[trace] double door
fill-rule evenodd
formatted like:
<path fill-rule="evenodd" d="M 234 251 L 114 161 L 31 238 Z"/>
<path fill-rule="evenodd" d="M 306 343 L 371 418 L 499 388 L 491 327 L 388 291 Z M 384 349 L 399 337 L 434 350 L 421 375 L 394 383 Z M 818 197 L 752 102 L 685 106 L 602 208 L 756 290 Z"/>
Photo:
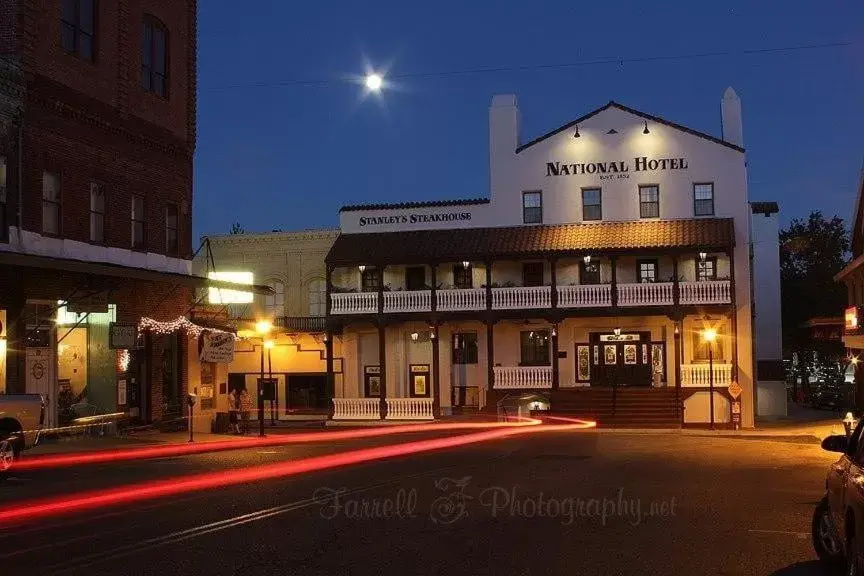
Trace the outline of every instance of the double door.
<path fill-rule="evenodd" d="M 658 352 L 654 348 L 661 347 L 660 353 L 662 357 L 662 343 L 651 343 L 649 331 L 617 334 L 596 333 L 591 335 L 592 366 L 591 377 L 591 385 L 612 386 L 652 386 Z"/>

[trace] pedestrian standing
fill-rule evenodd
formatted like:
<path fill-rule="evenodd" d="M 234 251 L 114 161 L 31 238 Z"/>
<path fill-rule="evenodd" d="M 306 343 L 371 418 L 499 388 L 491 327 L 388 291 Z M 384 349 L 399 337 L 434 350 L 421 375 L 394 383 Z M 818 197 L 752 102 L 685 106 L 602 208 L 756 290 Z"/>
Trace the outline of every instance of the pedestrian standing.
<path fill-rule="evenodd" d="M 240 402 L 239 390 L 235 388 L 231 390 L 228 397 L 229 403 L 229 430 L 231 433 L 238 434 L 240 433 L 240 414 L 239 410 Z"/>
<path fill-rule="evenodd" d="M 242 425 L 241 424 L 242 433 L 245 434 L 248 432 L 249 414 L 251 407 L 251 403 L 249 395 L 246 389 L 242 388 L 239 398 L 240 402 L 240 410 Z"/>

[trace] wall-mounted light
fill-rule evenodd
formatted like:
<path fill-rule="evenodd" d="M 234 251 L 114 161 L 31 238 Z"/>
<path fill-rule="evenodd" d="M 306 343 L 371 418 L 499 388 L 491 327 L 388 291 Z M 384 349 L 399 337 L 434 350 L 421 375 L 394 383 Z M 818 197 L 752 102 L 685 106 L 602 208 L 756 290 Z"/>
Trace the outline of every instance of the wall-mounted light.
<path fill-rule="evenodd" d="M 470 262 L 468 261 L 463 261 L 462 264 L 463 268 L 467 270 L 470 266 Z"/>
<path fill-rule="evenodd" d="M 619 327 L 617 327 L 613 329 L 614 335 L 617 337 L 621 335 L 621 328 Z"/>
<path fill-rule="evenodd" d="M 410 335 L 410 337 L 413 342 L 417 342 L 419 338 L 419 334 L 416 332 L 412 332 Z"/>
<path fill-rule="evenodd" d="M 698 254 L 699 258 L 701 261 L 705 261 L 707 257 L 707 253 L 705 252 L 699 252 Z"/>
<path fill-rule="evenodd" d="M 553 327 L 551 331 L 552 338 L 553 337 L 557 337 L 557 328 Z"/>
<path fill-rule="evenodd" d="M 580 132 L 579 134 L 578 123 L 575 128 L 575 132 L 573 136 L 575 138 L 580 138 Z"/>
<path fill-rule="evenodd" d="M 329 341 L 329 335 L 328 333 L 324 333 L 323 338 L 323 340 L 325 343 Z"/>
<path fill-rule="evenodd" d="M 358 268 L 361 274 L 365 271 L 366 267 L 365 265 L 359 265 Z"/>
<path fill-rule="evenodd" d="M 275 344 L 273 340 L 265 340 L 264 343 L 264 348 L 268 350 L 272 349 L 273 348 Z"/>
<path fill-rule="evenodd" d="M 677 335 L 679 334 L 679 327 L 677 323 L 676 322 L 674 329 L 674 334 Z"/>
<path fill-rule="evenodd" d="M 591 263 L 591 256 L 589 255 L 585 255 L 587 256 L 584 256 L 583 260 L 586 265 Z"/>
<path fill-rule="evenodd" d="M 647 124 L 647 119 L 646 121 L 645 119 L 644 124 L 643 134 L 649 134 L 650 132 L 650 131 Z"/>
<path fill-rule="evenodd" d="M 437 334 L 435 329 L 434 327 L 430 327 L 430 331 L 429 334 L 430 340 L 434 340 L 437 338 Z"/>

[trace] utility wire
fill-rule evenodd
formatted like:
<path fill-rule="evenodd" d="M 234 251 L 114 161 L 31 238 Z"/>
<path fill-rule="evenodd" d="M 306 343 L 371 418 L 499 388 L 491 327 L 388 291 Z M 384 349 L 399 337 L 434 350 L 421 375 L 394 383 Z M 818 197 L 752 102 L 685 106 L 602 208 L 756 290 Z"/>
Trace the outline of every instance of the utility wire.
<path fill-rule="evenodd" d="M 736 51 L 719 51 L 670 55 L 626 57 L 604 57 L 567 63 L 545 64 L 508 65 L 488 67 L 480 67 L 443 71 L 410 73 L 387 75 L 387 79 L 392 80 L 447 78 L 461 76 L 508 72 L 540 71 L 593 66 L 634 64 L 691 60 L 717 57 L 762 55 L 767 54 L 779 54 L 822 49 L 846 47 L 853 45 L 849 40 L 826 43 L 752 49 Z M 299 86 L 310 87 L 321 87 L 343 82 L 345 80 L 329 79 L 298 79 L 271 82 L 265 81 L 207 87 L 202 87 L 202 90 L 221 90 L 251 88 L 289 87 Z"/>

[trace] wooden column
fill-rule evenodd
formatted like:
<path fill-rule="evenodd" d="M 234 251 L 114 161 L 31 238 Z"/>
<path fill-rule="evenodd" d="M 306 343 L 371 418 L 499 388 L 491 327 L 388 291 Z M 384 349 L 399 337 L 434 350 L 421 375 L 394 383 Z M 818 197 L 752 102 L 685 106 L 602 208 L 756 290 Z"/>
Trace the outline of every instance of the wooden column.
<path fill-rule="evenodd" d="M 384 310 L 384 268 L 384 264 L 376 267 L 378 278 L 378 313 L 379 315 L 383 314 Z"/>
<path fill-rule="evenodd" d="M 494 324 L 491 318 L 487 318 L 486 326 L 487 330 L 487 389 L 491 391 L 494 387 L 494 351 L 493 332 Z"/>
<path fill-rule="evenodd" d="M 437 264 L 430 265 L 431 271 L 431 310 L 434 314 L 437 310 Z"/>
<path fill-rule="evenodd" d="M 682 335 L 683 324 L 679 319 L 674 319 L 674 332 L 673 336 L 674 342 L 674 368 L 675 386 L 676 410 L 679 420 L 683 425 L 683 414 L 680 410 L 681 371 L 682 355 L 681 339 Z"/>
<path fill-rule="evenodd" d="M 6 310 L 6 334 L 7 338 L 6 347 L 6 394 L 22 394 L 26 392 L 26 367 L 25 360 L 26 338 L 26 322 L 24 317 L 26 302 L 22 290 L 13 288 L 12 294 L 8 294 L 5 302 Z"/>
<path fill-rule="evenodd" d="M 440 373 L 439 375 L 440 360 L 439 356 L 440 348 L 438 326 L 436 323 L 431 327 L 432 345 L 432 384 L 433 406 L 433 415 L 436 419 L 440 417 Z"/>
<path fill-rule="evenodd" d="M 335 396 L 335 385 L 333 359 L 333 335 L 328 329 L 324 335 L 326 370 L 326 390 L 325 394 L 329 400 L 328 411 L 328 418 L 332 418 L 334 408 L 333 399 Z M 287 408 L 287 397 L 285 401 Z"/>
<path fill-rule="evenodd" d="M 550 260 L 550 269 L 551 291 L 551 306 L 553 310 L 558 308 L 557 280 L 557 262 L 554 258 Z"/>
<path fill-rule="evenodd" d="M 488 259 L 485 263 L 486 271 L 486 307 L 487 311 L 492 310 L 492 286 L 491 288 L 492 280 L 492 261 Z"/>
<path fill-rule="evenodd" d="M 386 370 L 386 325 L 380 318 L 378 324 L 379 346 L 379 360 L 380 382 L 380 405 L 379 403 L 380 417 L 383 420 L 386 416 L 387 409 L 386 400 L 387 381 Z"/>
<path fill-rule="evenodd" d="M 558 352 L 558 325 L 554 324 L 552 330 L 551 338 L 552 358 L 552 389 L 559 389 L 559 380 L 560 376 Z"/>
<path fill-rule="evenodd" d="M 331 292 L 332 294 L 332 280 L 333 266 L 328 264 L 326 267 L 326 290 L 325 317 L 329 317 L 331 315 L 332 311 Z"/>
<path fill-rule="evenodd" d="M 612 307 L 618 307 L 617 276 L 617 256 L 613 256 L 610 258 L 611 264 L 611 301 Z"/>
<path fill-rule="evenodd" d="M 680 294 L 679 271 L 678 265 L 679 263 L 679 259 L 677 254 L 672 256 L 673 272 L 673 304 L 677 312 L 680 302 Z"/>

